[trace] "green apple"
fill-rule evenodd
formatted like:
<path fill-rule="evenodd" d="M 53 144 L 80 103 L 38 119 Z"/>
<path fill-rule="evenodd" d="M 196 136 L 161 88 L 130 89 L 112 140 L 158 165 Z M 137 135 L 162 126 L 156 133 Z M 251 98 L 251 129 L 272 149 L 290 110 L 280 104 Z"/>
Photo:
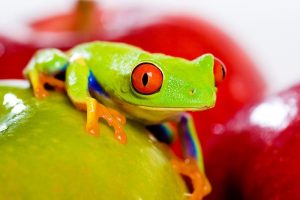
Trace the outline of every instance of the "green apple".
<path fill-rule="evenodd" d="M 143 199 L 176 200 L 186 199 L 185 195 L 187 190 L 183 180 L 175 171 L 172 166 L 169 153 L 162 145 L 152 139 L 150 135 L 143 127 L 136 123 L 128 120 L 125 129 L 128 139 L 127 144 L 122 145 L 114 138 L 113 129 L 104 122 L 100 120 L 100 136 L 93 136 L 85 131 L 86 113 L 76 110 L 65 94 L 58 92 L 51 92 L 49 97 L 36 100 L 28 86 L 20 87 L 1 83 L 0 87 L 0 199 L 86 199 L 135 200 Z"/>

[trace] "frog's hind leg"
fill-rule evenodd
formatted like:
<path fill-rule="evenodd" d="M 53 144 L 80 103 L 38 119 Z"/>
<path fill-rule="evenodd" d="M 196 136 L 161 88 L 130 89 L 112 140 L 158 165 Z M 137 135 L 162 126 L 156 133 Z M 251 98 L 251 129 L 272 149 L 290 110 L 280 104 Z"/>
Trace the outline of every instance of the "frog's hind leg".
<path fill-rule="evenodd" d="M 45 83 L 59 90 L 63 90 L 65 86 L 64 81 L 58 80 L 54 76 L 62 72 L 64 72 L 68 64 L 68 59 L 66 55 L 62 51 L 55 49 L 46 49 L 42 50 L 39 50 L 34 56 L 26 67 L 24 71 L 24 75 L 28 78 L 33 88 L 35 96 L 40 98 L 49 95 L 45 88 Z"/>
<path fill-rule="evenodd" d="M 181 144 L 183 151 L 184 157 L 189 158 L 193 158 L 197 163 L 201 170 L 204 171 L 204 167 L 201 147 L 197 134 L 192 116 L 188 113 L 183 113 L 180 119 L 180 121 L 178 125 L 179 139 L 180 137 Z"/>
<path fill-rule="evenodd" d="M 173 123 L 169 122 L 163 124 L 147 126 L 147 129 L 160 141 L 169 144 L 173 143 L 177 136 L 181 143 L 181 148 L 183 151 L 184 161 L 172 154 L 171 155 L 172 162 L 175 170 L 179 173 L 190 178 L 193 188 L 193 190 L 188 199 L 191 200 L 201 200 L 205 196 L 211 191 L 211 187 L 209 182 L 204 173 L 204 167 L 201 148 L 197 135 L 192 116 L 187 113 L 183 113 L 177 126 L 177 131 Z"/>
<path fill-rule="evenodd" d="M 181 161 L 176 158 L 173 159 L 173 163 L 176 170 L 183 175 L 187 176 L 191 179 L 194 190 L 191 195 L 190 200 L 201 199 L 205 196 L 211 191 L 211 187 L 209 182 L 205 175 L 204 171 L 204 167 L 201 147 L 197 135 L 192 116 L 188 113 L 184 113 L 181 117 L 180 121 L 178 125 L 178 133 L 181 143 L 185 160 L 186 161 Z"/>
<path fill-rule="evenodd" d="M 126 143 L 126 135 L 123 130 L 123 126 L 125 125 L 126 121 L 125 117 L 115 110 L 106 107 L 100 103 L 94 98 L 89 93 L 90 70 L 83 58 L 76 58 L 70 62 L 66 72 L 66 88 L 68 95 L 76 108 L 87 112 L 87 117 L 86 130 L 93 135 L 98 134 L 99 130 L 99 118 L 102 118 L 107 121 L 108 124 L 114 128 L 115 138 L 121 143 Z"/>

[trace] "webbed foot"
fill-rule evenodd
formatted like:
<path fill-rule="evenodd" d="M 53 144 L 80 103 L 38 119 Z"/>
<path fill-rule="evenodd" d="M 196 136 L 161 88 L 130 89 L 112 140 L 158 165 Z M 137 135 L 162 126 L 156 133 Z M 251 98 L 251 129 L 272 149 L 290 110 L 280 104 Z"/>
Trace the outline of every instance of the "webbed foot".
<path fill-rule="evenodd" d="M 59 80 L 53 77 L 53 76 L 41 74 L 38 75 L 38 79 L 35 79 L 34 75 L 31 75 L 29 72 L 29 77 L 33 86 L 34 95 L 38 98 L 43 98 L 48 96 L 48 93 L 46 89 L 45 88 L 45 84 L 47 84 L 54 88 L 55 90 L 59 90 L 61 91 L 65 90 L 65 85 L 64 81 Z"/>
<path fill-rule="evenodd" d="M 94 135 L 98 134 L 99 132 L 99 127 L 98 118 L 102 118 L 107 121 L 108 124 L 114 128 L 114 133 L 115 137 L 120 143 L 125 144 L 127 140 L 126 134 L 125 134 L 123 125 L 124 126 L 126 124 L 126 120 L 124 116 L 122 115 L 117 111 L 111 108 L 108 108 L 101 104 L 95 99 L 90 97 L 88 97 L 86 102 L 87 118 L 86 130 L 90 133 Z"/>
<path fill-rule="evenodd" d="M 190 178 L 194 191 L 190 194 L 189 200 L 202 200 L 203 197 L 210 193 L 211 189 L 211 186 L 209 182 L 204 173 L 200 171 L 199 167 L 197 164 L 196 160 L 192 158 L 188 158 L 184 161 L 178 160 L 180 159 L 173 157 L 172 162 L 174 167 L 177 172 Z"/>

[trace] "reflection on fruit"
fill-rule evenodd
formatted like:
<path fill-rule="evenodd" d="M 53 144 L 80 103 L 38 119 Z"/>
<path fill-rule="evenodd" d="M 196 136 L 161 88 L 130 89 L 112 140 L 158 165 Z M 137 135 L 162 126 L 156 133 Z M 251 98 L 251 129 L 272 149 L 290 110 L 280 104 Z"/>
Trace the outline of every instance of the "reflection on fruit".
<path fill-rule="evenodd" d="M 238 199 L 252 200 L 257 199 L 271 200 L 278 199 L 294 199 L 299 196 L 300 186 L 298 178 L 300 175 L 299 169 L 300 165 L 299 152 L 300 154 L 300 85 L 297 85 L 276 95 L 267 98 L 262 101 L 242 109 L 224 128 L 220 135 L 216 135 L 209 141 L 209 145 L 206 149 L 206 170 L 210 179 L 214 184 L 214 188 L 215 192 L 206 199 L 220 200 L 225 199 L 231 200 Z"/>

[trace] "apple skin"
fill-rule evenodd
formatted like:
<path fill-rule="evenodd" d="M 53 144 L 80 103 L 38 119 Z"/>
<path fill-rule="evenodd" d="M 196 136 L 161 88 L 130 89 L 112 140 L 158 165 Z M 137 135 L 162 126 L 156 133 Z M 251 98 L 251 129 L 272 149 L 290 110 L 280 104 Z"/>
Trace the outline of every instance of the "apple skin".
<path fill-rule="evenodd" d="M 270 200 L 289 199 L 294 199 L 299 196 L 300 184 L 298 177 L 300 177 L 300 162 L 299 158 L 300 148 L 300 84 L 293 87 L 273 96 L 264 99 L 248 106 L 239 111 L 232 120 L 222 127 L 222 131 L 209 140 L 206 150 L 205 164 L 207 173 L 214 185 L 215 192 L 206 199 L 220 200 L 225 199 L 243 199 L 247 200 L 258 199 Z"/>
<path fill-rule="evenodd" d="M 145 128 L 128 119 L 125 128 L 128 139 L 127 145 L 120 144 L 114 137 L 113 129 L 104 122 L 100 122 L 100 135 L 96 136 L 87 133 L 85 129 L 86 119 L 86 113 L 77 110 L 71 103 L 64 93 L 51 92 L 48 98 L 40 100 L 34 97 L 28 83 L 22 88 L 18 82 L 9 82 L 19 86 L 9 86 L 0 82 L 0 150 L 1 154 L 0 161 L 0 199 L 125 199 L 138 199 L 184 200 L 187 191 L 184 181 L 174 169 L 168 149 L 157 142 L 152 140 Z"/>

